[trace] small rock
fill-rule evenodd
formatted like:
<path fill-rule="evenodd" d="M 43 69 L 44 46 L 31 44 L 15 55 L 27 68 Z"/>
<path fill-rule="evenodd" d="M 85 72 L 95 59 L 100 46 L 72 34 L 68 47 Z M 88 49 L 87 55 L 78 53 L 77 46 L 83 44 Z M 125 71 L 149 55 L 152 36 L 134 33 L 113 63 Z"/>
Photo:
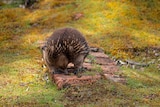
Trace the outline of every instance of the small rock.
<path fill-rule="evenodd" d="M 92 47 L 91 46 L 90 51 L 94 52 L 98 52 L 99 49 L 97 48 Z"/>
<path fill-rule="evenodd" d="M 48 83 L 49 82 L 49 78 L 48 73 L 46 73 L 44 74 L 42 79 Z"/>
<path fill-rule="evenodd" d="M 125 79 L 123 78 L 121 78 L 118 76 L 106 74 L 104 74 L 104 76 L 105 78 L 115 82 L 125 83 Z"/>
<path fill-rule="evenodd" d="M 84 17 L 84 14 L 82 13 L 77 13 L 73 15 L 72 18 L 74 20 L 78 20 L 83 17 Z"/>
<path fill-rule="evenodd" d="M 159 53 L 155 53 L 155 55 L 157 58 L 160 54 Z"/>
<path fill-rule="evenodd" d="M 122 65 L 126 65 L 127 63 L 120 60 L 117 60 L 116 63 L 116 65 L 120 65 L 121 66 Z"/>

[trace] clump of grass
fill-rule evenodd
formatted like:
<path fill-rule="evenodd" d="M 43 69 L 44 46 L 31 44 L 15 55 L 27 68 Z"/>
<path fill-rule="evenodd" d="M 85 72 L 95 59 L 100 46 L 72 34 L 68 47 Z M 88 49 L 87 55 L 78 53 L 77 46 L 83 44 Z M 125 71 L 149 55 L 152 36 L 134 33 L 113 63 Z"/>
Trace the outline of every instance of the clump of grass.
<path fill-rule="evenodd" d="M 93 68 L 92 70 L 97 72 L 98 73 L 102 73 L 102 69 L 100 65 L 96 64 L 95 65 L 94 63 Z"/>
<path fill-rule="evenodd" d="M 88 58 L 90 63 L 95 64 L 96 62 L 96 60 L 94 56 L 89 54 L 87 57 Z"/>
<path fill-rule="evenodd" d="M 127 85 L 132 88 L 145 88 L 146 86 L 138 80 L 136 80 L 132 78 L 133 79 L 129 78 L 127 80 Z"/>

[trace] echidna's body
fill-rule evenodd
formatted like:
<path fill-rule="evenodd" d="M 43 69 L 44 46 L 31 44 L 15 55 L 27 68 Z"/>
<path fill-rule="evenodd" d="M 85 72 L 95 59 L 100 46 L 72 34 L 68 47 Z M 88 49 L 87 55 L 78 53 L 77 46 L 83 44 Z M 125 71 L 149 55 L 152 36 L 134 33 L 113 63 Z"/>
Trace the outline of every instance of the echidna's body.
<path fill-rule="evenodd" d="M 68 63 L 73 63 L 75 68 L 75 73 L 77 73 L 82 67 L 83 62 L 85 58 L 88 54 L 89 52 L 89 48 L 87 43 L 85 39 L 81 33 L 77 30 L 72 28 L 63 28 L 55 31 L 48 39 L 44 48 L 43 49 L 43 57 L 45 61 L 46 64 L 51 72 L 56 72 L 59 70 L 64 70 L 65 73 Z"/>

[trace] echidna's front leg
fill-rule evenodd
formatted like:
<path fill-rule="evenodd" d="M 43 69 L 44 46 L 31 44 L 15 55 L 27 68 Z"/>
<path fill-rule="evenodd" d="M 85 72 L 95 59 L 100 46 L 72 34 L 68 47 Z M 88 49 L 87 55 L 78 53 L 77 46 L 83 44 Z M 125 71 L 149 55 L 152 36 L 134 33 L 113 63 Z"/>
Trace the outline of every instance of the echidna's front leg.
<path fill-rule="evenodd" d="M 73 63 L 74 63 L 75 71 L 74 69 L 74 74 L 78 76 L 80 71 L 81 73 L 83 69 L 83 64 L 85 55 L 81 54 L 83 55 L 80 55 L 75 59 Z"/>
<path fill-rule="evenodd" d="M 52 74 L 54 74 L 58 71 L 52 66 L 48 66 L 49 70 L 49 72 Z"/>
<path fill-rule="evenodd" d="M 69 73 L 67 69 L 65 69 L 64 72 L 65 75 L 69 75 Z"/>
<path fill-rule="evenodd" d="M 63 74 L 64 72 L 65 75 L 69 75 L 68 70 L 66 69 L 59 69 L 61 68 L 54 70 L 54 74 Z"/>

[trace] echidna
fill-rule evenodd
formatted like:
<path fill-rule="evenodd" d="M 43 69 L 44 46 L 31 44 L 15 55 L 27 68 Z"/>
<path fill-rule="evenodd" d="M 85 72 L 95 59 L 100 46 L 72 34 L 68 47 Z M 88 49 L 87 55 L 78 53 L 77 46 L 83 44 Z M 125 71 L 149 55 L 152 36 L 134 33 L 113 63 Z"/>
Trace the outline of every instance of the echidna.
<path fill-rule="evenodd" d="M 66 73 L 68 73 L 67 70 L 67 66 L 69 63 L 73 63 L 74 65 L 74 74 L 78 74 L 78 72 L 82 70 L 84 60 L 87 55 L 88 55 L 89 51 L 89 47 L 86 40 L 85 39 L 81 33 L 77 30 L 73 28 L 63 28 L 56 30 L 47 40 L 47 41 L 45 45 L 42 49 L 43 55 L 44 60 L 46 64 L 49 69 L 50 72 L 56 73 L 60 71 L 62 71 Z"/>

